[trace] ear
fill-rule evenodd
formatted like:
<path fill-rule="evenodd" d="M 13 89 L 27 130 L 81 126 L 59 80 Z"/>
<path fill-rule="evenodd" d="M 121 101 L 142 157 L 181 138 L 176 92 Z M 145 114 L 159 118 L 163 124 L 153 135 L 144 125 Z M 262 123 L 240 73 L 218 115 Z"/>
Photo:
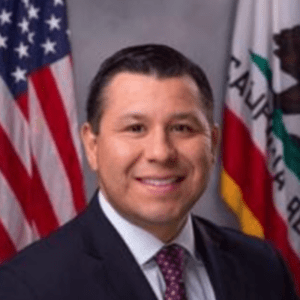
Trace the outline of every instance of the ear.
<path fill-rule="evenodd" d="M 86 122 L 82 125 L 80 133 L 82 141 L 84 146 L 86 157 L 90 166 L 90 168 L 95 172 L 98 168 L 97 155 L 98 149 L 97 136 L 93 131 L 90 123 Z"/>
<path fill-rule="evenodd" d="M 218 125 L 217 124 L 213 124 L 211 131 L 211 149 L 213 157 L 213 162 L 215 162 L 218 148 L 220 139 L 220 129 Z"/>

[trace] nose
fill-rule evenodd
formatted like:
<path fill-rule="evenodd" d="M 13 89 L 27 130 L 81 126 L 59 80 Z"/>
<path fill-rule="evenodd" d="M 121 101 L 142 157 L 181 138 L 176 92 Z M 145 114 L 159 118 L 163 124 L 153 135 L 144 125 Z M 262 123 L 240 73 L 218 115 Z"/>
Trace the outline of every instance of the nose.
<path fill-rule="evenodd" d="M 155 129 L 149 136 L 145 144 L 145 156 L 148 161 L 153 163 L 156 162 L 162 164 L 172 164 L 176 161 L 177 155 L 177 151 L 175 146 L 168 134 L 165 130 L 161 129 Z"/>

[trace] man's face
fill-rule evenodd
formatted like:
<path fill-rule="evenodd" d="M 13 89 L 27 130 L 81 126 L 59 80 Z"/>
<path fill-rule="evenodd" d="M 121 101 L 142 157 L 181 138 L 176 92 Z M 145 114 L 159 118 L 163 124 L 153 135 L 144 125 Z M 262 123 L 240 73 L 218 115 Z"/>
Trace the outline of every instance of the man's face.
<path fill-rule="evenodd" d="M 210 126 L 201 105 L 201 97 L 195 82 L 188 76 L 173 78 L 158 79 L 154 76 L 122 72 L 116 75 L 105 89 L 105 109 L 99 125 L 99 135 L 94 135 L 89 124 L 83 126 L 82 134 L 89 162 L 93 170 L 97 172 L 101 190 L 113 207 L 128 220 L 150 231 L 167 226 L 179 225 L 185 221 L 187 214 L 206 188 L 214 160 L 214 156 L 218 135 L 217 128 Z"/>

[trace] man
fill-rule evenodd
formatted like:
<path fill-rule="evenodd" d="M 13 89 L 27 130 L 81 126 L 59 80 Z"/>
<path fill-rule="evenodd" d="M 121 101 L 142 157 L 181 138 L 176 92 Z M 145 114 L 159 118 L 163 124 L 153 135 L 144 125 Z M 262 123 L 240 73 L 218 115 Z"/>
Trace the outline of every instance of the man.
<path fill-rule="evenodd" d="M 247 237 L 233 230 L 221 228 L 202 219 L 190 216 L 190 210 L 205 190 L 214 161 L 219 135 L 217 126 L 213 122 L 213 100 L 211 89 L 205 75 L 201 69 L 175 50 L 163 45 L 147 45 L 122 49 L 103 63 L 92 84 L 87 106 L 88 122 L 83 125 L 81 133 L 90 166 L 98 175 L 99 188 L 86 211 L 48 238 L 29 247 L 0 269 L 0 299 L 10 300 L 14 299 L 31 300 L 118 299 L 143 300 L 166 299 L 206 299 L 210 300 L 249 299 L 296 299 L 296 295 L 287 270 L 279 255 L 268 244 L 257 239 Z"/>

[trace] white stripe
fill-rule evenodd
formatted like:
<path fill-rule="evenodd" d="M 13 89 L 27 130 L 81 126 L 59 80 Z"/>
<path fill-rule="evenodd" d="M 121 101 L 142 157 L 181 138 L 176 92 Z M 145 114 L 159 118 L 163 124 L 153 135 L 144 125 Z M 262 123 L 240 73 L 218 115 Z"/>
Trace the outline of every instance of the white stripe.
<path fill-rule="evenodd" d="M 12 144 L 22 163 L 26 169 L 28 174 L 31 175 L 31 162 L 30 158 L 29 137 L 29 127 L 27 121 L 24 116 L 19 107 L 16 103 L 1 76 L 0 78 L 0 124 L 3 128 L 4 131 L 9 138 L 11 144 Z"/>
<path fill-rule="evenodd" d="M 21 207 L 15 195 L 6 180 L 0 172 L 0 189 L 1 193 L 0 202 L 0 218 L 2 223 L 9 235 L 17 250 L 20 250 L 38 238 L 36 237 L 32 231 L 29 223 L 24 215 Z"/>
<path fill-rule="evenodd" d="M 58 219 L 59 225 L 63 224 L 75 216 L 75 211 L 72 194 L 71 186 L 62 161 L 59 155 L 57 148 L 44 117 L 35 89 L 31 80 L 29 78 L 28 83 L 28 92 L 30 101 L 31 131 L 32 152 L 41 176 L 41 179 L 48 194 L 53 208 Z"/>
<path fill-rule="evenodd" d="M 78 116 L 76 108 L 76 101 L 74 93 L 73 77 L 71 60 L 69 55 L 50 65 L 51 71 L 55 79 L 57 87 L 62 99 L 67 116 L 70 127 L 72 138 L 79 160 L 82 166 L 81 144 L 80 144 L 78 124 L 77 118 Z"/>

